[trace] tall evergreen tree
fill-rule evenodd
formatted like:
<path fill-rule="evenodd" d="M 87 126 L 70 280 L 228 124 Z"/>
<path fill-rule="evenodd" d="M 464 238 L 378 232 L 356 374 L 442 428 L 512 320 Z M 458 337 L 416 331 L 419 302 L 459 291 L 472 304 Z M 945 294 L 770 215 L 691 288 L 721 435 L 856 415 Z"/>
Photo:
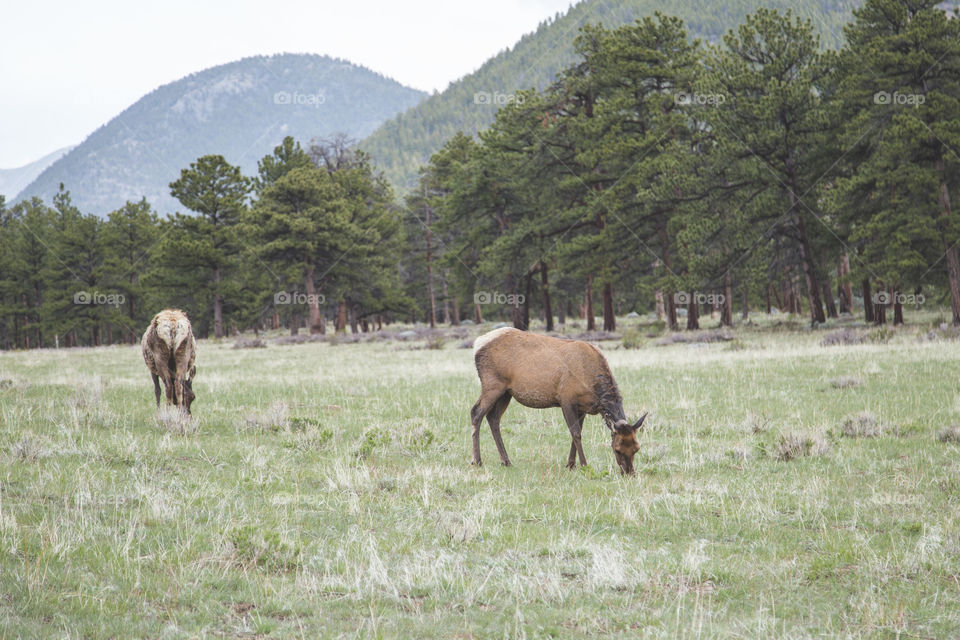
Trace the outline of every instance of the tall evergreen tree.
<path fill-rule="evenodd" d="M 869 0 L 854 12 L 855 20 L 844 30 L 849 43 L 841 58 L 839 118 L 845 126 L 839 142 L 844 152 L 845 175 L 829 199 L 856 247 L 861 276 L 875 279 L 878 286 L 896 292 L 903 286 L 921 287 L 933 274 L 944 273 L 954 324 L 960 324 L 960 224 L 955 204 L 960 186 L 960 46 L 960 21 L 951 18 L 931 0 Z"/>
<path fill-rule="evenodd" d="M 247 207 L 247 199 L 251 189 L 250 180 L 242 175 L 239 168 L 231 165 L 220 155 L 208 155 L 200 158 L 182 171 L 179 179 L 170 184 L 171 194 L 195 215 L 175 214 L 158 248 L 158 268 L 169 274 L 165 281 L 167 286 L 184 289 L 177 294 L 183 299 L 189 291 L 195 301 L 211 310 L 214 335 L 219 338 L 224 336 L 223 318 L 225 301 L 238 294 L 243 289 L 235 278 L 243 243 L 236 230 Z"/>
<path fill-rule="evenodd" d="M 147 305 L 147 291 L 142 281 L 142 274 L 151 268 L 153 255 L 159 236 L 159 219 L 145 198 L 136 203 L 128 201 L 124 206 L 110 213 L 102 231 L 102 238 L 104 253 L 104 279 L 111 289 L 121 293 L 124 297 L 123 306 L 112 309 L 111 320 L 122 328 L 126 340 L 132 344 L 136 342 L 151 313 Z"/>

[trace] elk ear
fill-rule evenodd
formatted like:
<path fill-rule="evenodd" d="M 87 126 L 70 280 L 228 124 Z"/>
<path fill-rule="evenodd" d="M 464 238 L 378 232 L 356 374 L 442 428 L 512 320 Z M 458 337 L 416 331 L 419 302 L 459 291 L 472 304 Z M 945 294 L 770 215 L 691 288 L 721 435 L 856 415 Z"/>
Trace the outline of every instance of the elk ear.
<path fill-rule="evenodd" d="M 611 433 L 615 433 L 616 431 L 616 426 L 605 420 L 604 423 L 611 432 Z"/>
<path fill-rule="evenodd" d="M 646 411 L 632 427 L 632 430 L 635 432 L 641 428 L 646 417 L 647 417 L 648 413 Z"/>

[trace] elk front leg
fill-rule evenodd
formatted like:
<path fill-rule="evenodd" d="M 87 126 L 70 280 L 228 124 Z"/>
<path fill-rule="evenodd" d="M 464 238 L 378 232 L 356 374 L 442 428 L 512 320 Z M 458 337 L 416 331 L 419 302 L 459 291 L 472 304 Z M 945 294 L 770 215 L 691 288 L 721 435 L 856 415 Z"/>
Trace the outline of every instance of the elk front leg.
<path fill-rule="evenodd" d="M 569 454 L 567 467 L 572 469 L 575 465 L 575 453 L 579 458 L 580 466 L 586 466 L 586 462 L 581 441 L 582 426 L 584 415 L 573 407 L 562 407 L 563 414 L 572 438 L 570 454 Z"/>

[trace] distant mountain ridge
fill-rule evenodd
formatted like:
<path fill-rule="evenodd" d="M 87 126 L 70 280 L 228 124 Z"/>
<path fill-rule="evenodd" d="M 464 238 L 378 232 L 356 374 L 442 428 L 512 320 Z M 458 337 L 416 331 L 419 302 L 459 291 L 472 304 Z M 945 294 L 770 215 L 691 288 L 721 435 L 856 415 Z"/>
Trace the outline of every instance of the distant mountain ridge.
<path fill-rule="evenodd" d="M 729 30 L 738 26 L 746 16 L 762 7 L 793 11 L 795 15 L 811 20 L 825 47 L 838 48 L 842 43 L 842 27 L 850 19 L 857 0 L 731 0 L 723 2 L 704 0 L 688 0 L 681 2 L 666 0 L 584 0 L 563 14 L 541 23 L 535 32 L 525 35 L 511 48 L 492 57 L 476 71 L 452 83 L 443 92 L 435 94 L 403 113 L 387 121 L 360 144 L 399 190 L 409 189 L 416 180 L 419 167 L 451 137 L 460 130 L 472 135 L 491 124 L 496 111 L 515 91 L 532 88 L 543 89 L 553 81 L 555 74 L 575 59 L 573 41 L 581 25 L 601 23 L 609 29 L 625 25 L 657 11 L 682 18 L 690 35 L 708 42 L 716 42 Z"/>
<path fill-rule="evenodd" d="M 12 202 L 20 192 L 48 167 L 76 146 L 72 145 L 55 150 L 34 161 L 20 167 L 7 169 L 0 169 L 0 195 L 5 195 L 8 202 Z"/>
<path fill-rule="evenodd" d="M 183 209 L 170 195 L 168 186 L 189 163 L 206 154 L 220 154 L 233 164 L 240 165 L 246 175 L 255 175 L 257 162 L 288 134 L 305 143 L 314 138 L 341 132 L 360 140 L 387 119 L 424 99 L 426 94 L 347 61 L 313 54 L 283 54 L 253 57 L 209 68 L 162 86 L 137 101 L 50 166 L 20 192 L 18 199 L 39 196 L 49 202 L 62 181 L 81 211 L 104 215 L 126 202 L 144 197 L 161 213 Z"/>

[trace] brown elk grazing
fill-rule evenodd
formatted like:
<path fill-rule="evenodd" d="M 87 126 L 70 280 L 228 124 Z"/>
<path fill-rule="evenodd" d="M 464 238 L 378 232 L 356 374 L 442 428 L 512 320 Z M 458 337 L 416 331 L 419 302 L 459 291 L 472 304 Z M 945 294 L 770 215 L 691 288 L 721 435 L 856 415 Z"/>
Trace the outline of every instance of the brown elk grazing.
<path fill-rule="evenodd" d="M 154 383 L 157 406 L 160 407 L 160 380 L 162 380 L 165 388 L 167 403 L 182 407 L 189 414 L 191 404 L 195 397 L 192 388 L 192 380 L 196 372 L 195 362 L 196 344 L 190 323 L 185 313 L 175 309 L 167 309 L 156 314 L 143 336 L 141 343 L 143 356 Z"/>
<path fill-rule="evenodd" d="M 599 349 L 589 343 L 537 335 L 511 328 L 502 328 L 487 333 L 477 338 L 474 344 L 474 358 L 481 384 L 481 396 L 471 411 L 474 465 L 481 465 L 479 434 L 482 419 L 486 417 L 503 465 L 509 466 L 510 462 L 500 434 L 500 420 L 512 397 L 528 408 L 560 407 L 572 437 L 567 467 L 574 469 L 577 455 L 581 466 L 587 465 L 581 443 L 581 433 L 585 414 L 601 415 L 611 433 L 613 450 L 622 473 L 633 474 L 633 457 L 639 448 L 637 432 L 641 427 L 647 414 L 631 425 L 626 419 L 619 390 L 605 358 Z"/>

